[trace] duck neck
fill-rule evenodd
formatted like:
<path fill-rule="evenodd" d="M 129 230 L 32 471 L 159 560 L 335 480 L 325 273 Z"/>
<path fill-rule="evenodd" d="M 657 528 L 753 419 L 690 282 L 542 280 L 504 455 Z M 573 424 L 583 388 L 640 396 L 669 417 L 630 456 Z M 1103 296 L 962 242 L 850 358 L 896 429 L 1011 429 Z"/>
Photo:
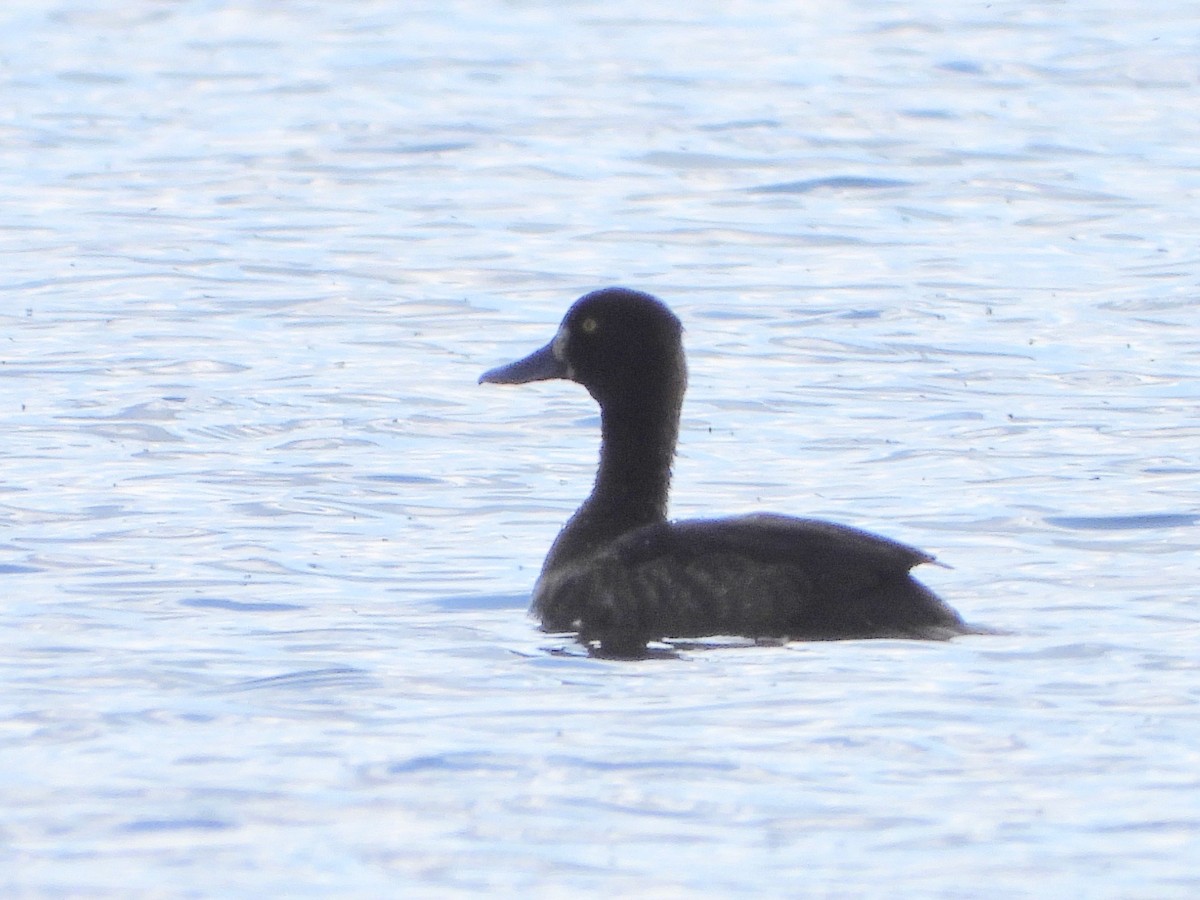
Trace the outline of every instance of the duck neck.
<path fill-rule="evenodd" d="M 595 485 L 583 508 L 612 523 L 618 533 L 643 525 L 666 520 L 666 516 L 672 463 L 679 429 L 679 409 L 648 408 L 640 403 L 636 409 L 606 408 L 602 411 L 602 434 L 599 469 Z"/>
<path fill-rule="evenodd" d="M 587 557 L 628 531 L 643 526 L 665 521 L 672 461 L 679 426 L 679 409 L 669 405 L 650 415 L 644 407 L 638 410 L 604 407 L 602 411 L 602 436 L 599 471 L 592 493 L 559 534 L 544 563 L 544 575 L 575 560 Z"/>

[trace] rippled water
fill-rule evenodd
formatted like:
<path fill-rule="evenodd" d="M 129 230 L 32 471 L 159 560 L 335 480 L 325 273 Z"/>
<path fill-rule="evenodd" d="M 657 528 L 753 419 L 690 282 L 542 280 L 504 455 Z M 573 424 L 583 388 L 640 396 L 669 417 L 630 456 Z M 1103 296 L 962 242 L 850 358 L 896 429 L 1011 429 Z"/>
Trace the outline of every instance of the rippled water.
<path fill-rule="evenodd" d="M 896 3 L 221 3 L 14 2 L 3 11 L 0 275 L 0 587 L 2 591 L 0 889 L 12 896 L 568 894 L 1192 896 L 1200 889 L 1200 529 L 1200 254 L 1197 12 L 1186 4 Z M 643 664 L 594 660 L 537 631 L 523 611 L 546 545 L 591 483 L 596 412 L 577 386 L 477 387 L 478 373 L 544 343 L 574 296 L 610 282 L 656 291 L 685 319 L 692 372 L 673 502 L 676 515 L 772 509 L 863 525 L 933 551 L 954 568 L 924 574 L 969 620 L 1009 632 L 937 645 L 890 641 L 695 650 Z"/>

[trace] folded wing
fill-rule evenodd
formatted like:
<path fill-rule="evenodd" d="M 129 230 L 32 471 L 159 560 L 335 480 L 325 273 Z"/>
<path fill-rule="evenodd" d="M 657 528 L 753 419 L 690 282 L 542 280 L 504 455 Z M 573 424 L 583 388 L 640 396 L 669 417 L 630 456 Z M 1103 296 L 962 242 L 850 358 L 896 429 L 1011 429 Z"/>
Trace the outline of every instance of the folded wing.
<path fill-rule="evenodd" d="M 917 549 L 856 529 L 825 522 L 758 513 L 743 517 L 655 524 L 628 532 L 596 554 L 542 574 L 534 593 L 534 610 L 547 631 L 577 631 L 582 641 L 599 640 L 607 652 L 636 653 L 650 640 L 718 635 L 812 639 L 887 637 L 946 638 L 967 630 L 955 612 L 909 574 L 910 569 L 933 558 Z"/>

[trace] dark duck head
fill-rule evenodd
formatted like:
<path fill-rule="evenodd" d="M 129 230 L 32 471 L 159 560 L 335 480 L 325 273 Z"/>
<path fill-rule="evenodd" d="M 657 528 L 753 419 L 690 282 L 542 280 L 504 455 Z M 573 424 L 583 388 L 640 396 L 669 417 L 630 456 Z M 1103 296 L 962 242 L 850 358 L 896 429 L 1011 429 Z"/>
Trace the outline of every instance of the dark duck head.
<path fill-rule="evenodd" d="M 687 379 L 680 320 L 651 294 L 613 287 L 588 294 L 572 305 L 551 342 L 518 362 L 487 371 L 480 382 L 513 384 L 558 378 L 575 381 L 586 388 L 601 408 L 602 434 L 599 472 L 591 495 L 558 538 L 546 563 L 559 563 L 604 544 L 630 529 L 666 519 L 671 465 L 677 440 L 680 412 Z"/>
<path fill-rule="evenodd" d="M 830 523 L 766 514 L 671 523 L 666 518 L 670 474 L 687 376 L 680 321 L 663 303 L 647 293 L 612 287 L 585 295 L 570 308 L 552 341 L 523 359 L 485 372 L 479 382 L 510 384 L 564 378 L 582 384 L 601 407 L 602 435 L 599 471 L 591 494 L 559 534 L 546 559 L 534 593 L 533 609 L 546 631 L 575 631 L 583 642 L 598 641 L 604 654 L 641 657 L 649 640 L 717 635 L 803 639 L 874 637 L 943 638 L 970 631 L 955 612 L 909 575 L 909 568 L 933 559 L 920 551 L 868 533 Z"/>

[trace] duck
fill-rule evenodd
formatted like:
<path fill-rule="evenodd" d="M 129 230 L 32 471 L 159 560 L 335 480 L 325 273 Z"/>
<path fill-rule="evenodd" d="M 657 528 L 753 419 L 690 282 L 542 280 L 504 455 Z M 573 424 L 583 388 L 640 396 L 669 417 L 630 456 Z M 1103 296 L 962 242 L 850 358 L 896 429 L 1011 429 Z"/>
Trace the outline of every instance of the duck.
<path fill-rule="evenodd" d="M 973 631 L 950 606 L 910 574 L 913 568 L 936 560 L 923 551 L 864 530 L 820 520 L 764 512 L 728 517 L 669 521 L 668 496 L 688 375 L 680 320 L 661 300 L 645 292 L 612 286 L 585 294 L 570 307 L 551 341 L 523 359 L 485 371 L 478 382 L 508 385 L 562 378 L 582 385 L 600 407 L 600 465 L 590 494 L 554 539 L 533 589 L 531 611 L 546 633 L 572 634 L 595 655 L 618 658 L 645 658 L 650 644 L 722 636 L 772 642 L 882 638 L 944 640 Z"/>

